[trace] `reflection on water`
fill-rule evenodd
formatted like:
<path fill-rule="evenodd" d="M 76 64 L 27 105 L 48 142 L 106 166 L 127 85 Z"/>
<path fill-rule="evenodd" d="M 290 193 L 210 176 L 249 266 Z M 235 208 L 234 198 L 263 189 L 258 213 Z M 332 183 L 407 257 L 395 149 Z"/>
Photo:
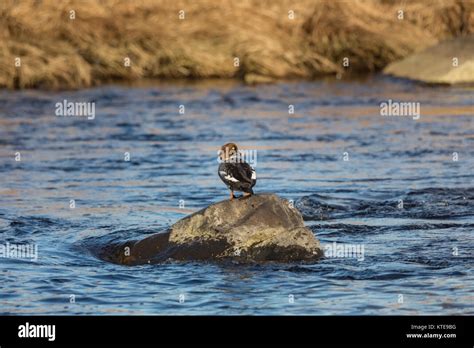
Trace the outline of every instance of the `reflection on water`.
<path fill-rule="evenodd" d="M 37 243 L 40 257 L 37 262 L 1 258 L 1 313 L 42 314 L 453 314 L 473 314 L 474 140 L 472 87 L 432 88 L 379 77 L 356 81 L 291 82 L 254 87 L 243 86 L 234 82 L 168 83 L 133 86 L 113 86 L 77 91 L 48 93 L 39 91 L 0 92 L 0 243 Z M 193 262 L 131 267 L 109 264 L 93 257 L 93 248 L 101 243 L 144 237 L 209 204 L 228 197 L 217 175 L 216 150 L 230 140 L 257 152 L 258 192 L 273 191 L 296 202 L 306 221 L 323 243 L 364 244 L 365 261 L 348 258 L 328 258 L 314 265 L 294 264 L 243 265 Z M 416 121 L 408 117 L 380 117 L 379 103 L 388 99 L 421 102 L 421 118 Z M 63 100 L 96 102 L 96 118 L 92 120 L 54 116 L 54 104 Z M 21 162 L 14 161 L 15 153 L 21 151 Z M 295 109 L 295 115 L 287 114 L 290 103 Z M 185 114 L 179 114 L 179 105 L 185 105 Z M 130 152 L 130 161 L 124 161 L 124 152 Z M 69 303 L 71 293 L 76 296 L 76 303 Z M 75 199 L 75 209 L 70 209 L 70 199 Z M 185 208 L 179 209 L 179 201 L 184 200 Z M 405 302 L 397 302 L 401 293 Z"/>

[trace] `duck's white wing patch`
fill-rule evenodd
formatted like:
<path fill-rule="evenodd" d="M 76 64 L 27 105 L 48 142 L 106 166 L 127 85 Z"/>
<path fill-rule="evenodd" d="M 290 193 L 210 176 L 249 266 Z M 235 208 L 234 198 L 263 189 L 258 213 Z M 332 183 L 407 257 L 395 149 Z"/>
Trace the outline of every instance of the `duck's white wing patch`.
<path fill-rule="evenodd" d="M 229 181 L 234 182 L 239 182 L 239 180 L 238 180 L 229 174 L 227 174 L 224 178 Z"/>
<path fill-rule="evenodd" d="M 252 167 L 252 171 L 251 178 L 252 180 L 256 180 L 257 176 L 256 178 L 256 172 Z"/>
<path fill-rule="evenodd" d="M 239 180 L 238 180 L 228 173 L 229 172 L 223 171 L 219 171 L 219 175 L 226 180 L 232 182 L 239 182 Z"/>

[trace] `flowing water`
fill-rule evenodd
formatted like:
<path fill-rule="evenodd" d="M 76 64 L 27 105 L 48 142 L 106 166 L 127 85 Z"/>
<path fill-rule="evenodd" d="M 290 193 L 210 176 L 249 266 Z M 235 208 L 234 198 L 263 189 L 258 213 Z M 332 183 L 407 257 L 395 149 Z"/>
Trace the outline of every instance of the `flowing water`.
<path fill-rule="evenodd" d="M 114 85 L 77 91 L 50 92 L 34 91 L 0 91 L 0 244 L 30 244 L 38 247 L 38 260 L 0 258 L 0 314 L 264 314 L 353 315 L 474 314 L 474 89 L 467 87 L 428 87 L 382 77 L 369 77 L 361 80 L 345 81 L 288 82 L 254 87 L 231 82 L 165 83 L 134 86 Z M 93 250 L 108 243 L 146 237 L 190 213 L 228 197 L 228 192 L 217 176 L 217 148 L 232 140 L 247 149 L 257 150 L 257 192 L 274 192 L 293 201 L 324 246 L 354 245 L 365 249 L 356 257 L 328 257 L 315 264 L 284 264 L 274 263 L 247 265 L 205 262 L 178 262 L 130 267 L 108 263 L 97 258 Z M 387 99 L 420 102 L 422 117 L 381 117 L 379 104 Z M 64 100 L 95 102 L 95 119 L 55 116 L 55 104 Z M 294 105 L 294 114 L 288 114 L 288 105 Z M 130 161 L 124 161 L 126 152 L 130 153 Z"/>

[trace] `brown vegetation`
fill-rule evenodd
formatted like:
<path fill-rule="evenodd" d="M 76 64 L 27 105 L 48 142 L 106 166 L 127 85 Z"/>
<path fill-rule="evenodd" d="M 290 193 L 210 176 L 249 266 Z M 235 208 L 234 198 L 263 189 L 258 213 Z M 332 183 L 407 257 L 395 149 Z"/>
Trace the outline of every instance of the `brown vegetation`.
<path fill-rule="evenodd" d="M 474 32 L 474 2 L 470 0 L 406 1 L 363 0 L 359 1 L 271 0 L 136 0 L 62 0 L 1 0 L 0 5 L 0 87 L 15 88 L 76 88 L 95 85 L 114 79 L 133 80 L 143 78 L 240 78 L 248 82 L 267 81 L 278 78 L 313 77 L 324 74 L 373 71 L 378 70 L 393 61 L 441 40 Z M 343 57 L 350 57 L 350 67 L 345 68 L 341 65 Z M 397 19 L 398 9 L 404 10 L 404 20 Z M 125 57 L 130 57 L 131 67 L 124 66 Z M 21 67 L 14 66 L 16 57 L 21 58 Z M 179 19 L 179 10 L 184 10 L 185 19 Z M 75 10 L 75 19 L 70 19 L 70 10 Z M 239 57 L 239 66 L 234 66 L 234 57 Z M 289 10 L 294 11 L 294 19 L 289 18 Z"/>

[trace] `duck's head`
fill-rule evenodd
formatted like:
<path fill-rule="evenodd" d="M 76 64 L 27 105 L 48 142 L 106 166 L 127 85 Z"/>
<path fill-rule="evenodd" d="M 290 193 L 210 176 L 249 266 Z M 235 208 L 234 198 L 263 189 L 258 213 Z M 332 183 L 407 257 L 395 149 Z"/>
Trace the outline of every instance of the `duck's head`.
<path fill-rule="evenodd" d="M 227 143 L 221 147 L 220 154 L 220 156 L 219 154 L 221 160 L 226 161 L 230 159 L 232 157 L 238 154 L 238 148 L 236 144 L 234 143 Z"/>

